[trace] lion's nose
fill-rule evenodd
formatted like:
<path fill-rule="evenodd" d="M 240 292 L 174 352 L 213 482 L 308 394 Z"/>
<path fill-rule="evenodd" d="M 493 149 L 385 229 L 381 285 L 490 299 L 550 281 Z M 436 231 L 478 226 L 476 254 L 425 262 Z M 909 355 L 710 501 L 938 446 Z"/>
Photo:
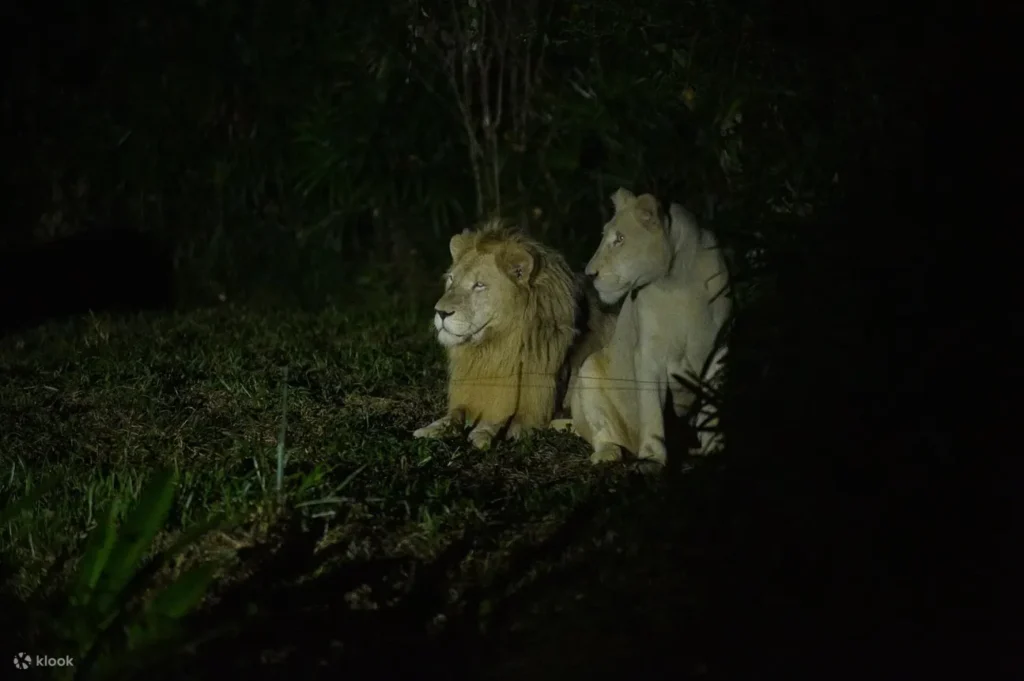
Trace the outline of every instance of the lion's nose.
<path fill-rule="evenodd" d="M 598 272 L 590 267 L 587 267 L 584 272 L 585 276 L 592 281 L 597 277 Z"/>
<path fill-rule="evenodd" d="M 453 313 L 453 312 L 435 308 L 435 312 L 439 317 L 442 321 Z"/>

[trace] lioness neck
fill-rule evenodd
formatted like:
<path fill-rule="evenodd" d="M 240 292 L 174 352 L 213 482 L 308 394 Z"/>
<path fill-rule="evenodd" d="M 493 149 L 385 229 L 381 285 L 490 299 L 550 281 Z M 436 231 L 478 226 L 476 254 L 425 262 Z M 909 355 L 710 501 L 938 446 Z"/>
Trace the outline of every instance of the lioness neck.
<path fill-rule="evenodd" d="M 717 247 L 717 240 L 710 231 L 700 228 L 696 221 L 695 217 L 678 204 L 671 204 L 668 228 L 668 237 L 672 252 L 672 260 L 668 275 L 673 278 L 699 279 L 703 281 L 713 278 L 724 279 L 725 271 L 724 262 Z M 719 282 L 717 288 L 724 284 Z"/>

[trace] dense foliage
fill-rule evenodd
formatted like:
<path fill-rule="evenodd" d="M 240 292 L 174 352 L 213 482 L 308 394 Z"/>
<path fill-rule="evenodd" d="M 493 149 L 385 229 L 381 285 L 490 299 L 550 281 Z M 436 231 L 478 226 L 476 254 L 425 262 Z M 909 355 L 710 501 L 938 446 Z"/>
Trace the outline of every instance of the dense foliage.
<path fill-rule="evenodd" d="M 11 28 L 41 39 L 17 48 L 4 114 L 17 161 L 6 169 L 20 200 L 4 239 L 22 241 L 111 223 L 149 230 L 172 244 L 182 270 L 240 293 L 259 282 L 306 279 L 305 293 L 338 289 L 338 259 L 373 248 L 391 260 L 438 249 L 448 234 L 482 215 L 497 212 L 521 220 L 579 258 L 591 247 L 593 229 L 608 209 L 607 195 L 621 184 L 682 202 L 720 228 L 742 252 L 776 236 L 749 227 L 770 213 L 806 215 L 838 188 L 837 161 L 844 150 L 858 149 L 871 123 L 871 92 L 852 79 L 859 68 L 855 52 L 822 63 L 805 45 L 774 39 L 769 14 L 734 4 L 645 0 L 635 4 L 482 0 L 324 3 L 308 1 L 122 3 L 110 0 L 89 8 L 25 5 Z"/>

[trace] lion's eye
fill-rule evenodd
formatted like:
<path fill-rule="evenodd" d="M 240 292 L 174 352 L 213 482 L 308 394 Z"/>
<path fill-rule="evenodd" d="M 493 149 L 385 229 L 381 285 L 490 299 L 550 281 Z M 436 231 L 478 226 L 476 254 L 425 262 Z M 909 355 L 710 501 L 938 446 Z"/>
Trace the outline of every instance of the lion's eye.
<path fill-rule="evenodd" d="M 451 285 L 453 281 L 453 275 L 451 274 L 447 274 L 445 278 L 445 282 L 446 286 L 451 286 Z"/>
<path fill-rule="evenodd" d="M 482 291 L 486 289 L 486 287 L 483 283 L 479 282 L 475 282 L 473 286 L 473 290 L 476 291 Z"/>
<path fill-rule="evenodd" d="M 622 243 L 624 239 L 624 235 L 620 233 L 616 233 L 613 240 L 613 244 L 617 245 Z"/>

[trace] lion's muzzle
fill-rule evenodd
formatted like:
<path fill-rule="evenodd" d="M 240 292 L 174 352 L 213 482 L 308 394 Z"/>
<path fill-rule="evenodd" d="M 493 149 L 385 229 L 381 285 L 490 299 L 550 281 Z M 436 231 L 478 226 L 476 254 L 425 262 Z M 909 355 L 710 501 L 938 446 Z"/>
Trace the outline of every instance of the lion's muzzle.
<path fill-rule="evenodd" d="M 437 333 L 437 339 L 443 346 L 448 347 L 462 344 L 479 342 L 485 329 L 490 325 L 491 319 L 475 327 L 460 315 L 435 309 L 434 326 Z"/>
<path fill-rule="evenodd" d="M 457 314 L 453 311 L 448 311 L 440 309 L 435 309 L 434 323 L 435 331 L 442 332 L 458 337 L 471 336 L 473 332 L 471 322 L 466 319 L 464 315 Z"/>
<path fill-rule="evenodd" d="M 435 308 L 434 323 L 435 331 L 441 332 L 444 328 L 444 320 L 452 315 L 454 311 L 449 311 L 438 308 Z"/>

